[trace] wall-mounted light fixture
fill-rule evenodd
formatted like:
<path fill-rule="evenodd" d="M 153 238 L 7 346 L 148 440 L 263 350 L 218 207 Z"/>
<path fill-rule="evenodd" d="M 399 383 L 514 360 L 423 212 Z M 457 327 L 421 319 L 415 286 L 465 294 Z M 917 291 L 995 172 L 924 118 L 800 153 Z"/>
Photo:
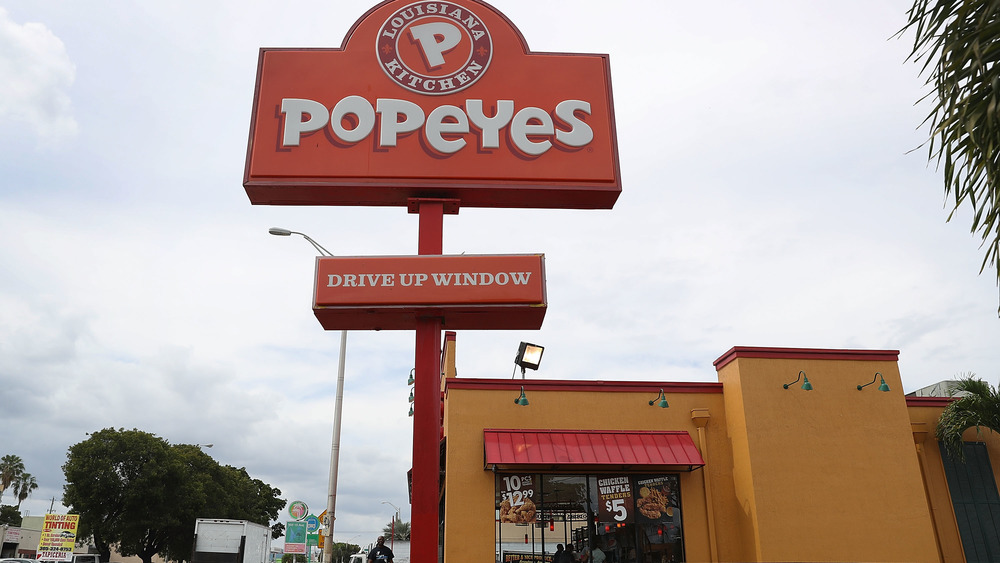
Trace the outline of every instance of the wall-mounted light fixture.
<path fill-rule="evenodd" d="M 537 370 L 541 360 L 544 349 L 544 347 L 525 342 L 521 342 L 516 356 L 514 362 L 516 365 L 521 367 L 522 379 L 525 379 L 525 372 L 526 368 Z"/>
<path fill-rule="evenodd" d="M 790 386 L 796 384 L 800 379 L 804 381 L 801 386 L 801 389 L 809 391 L 813 389 L 813 388 L 804 371 L 800 370 L 797 379 L 789 383 L 783 384 L 783 389 L 789 389 Z"/>
<path fill-rule="evenodd" d="M 887 385 L 881 372 L 876 372 L 872 382 L 867 383 L 862 385 L 857 385 L 857 390 L 861 391 L 865 387 L 874 384 L 877 379 L 881 379 L 881 382 L 878 388 L 879 391 L 886 392 L 890 391 L 889 385 Z"/>
<path fill-rule="evenodd" d="M 661 408 L 668 408 L 669 406 L 662 388 L 659 389 L 659 393 L 658 397 L 647 402 L 651 406 L 655 405 Z"/>
<path fill-rule="evenodd" d="M 528 406 L 529 402 L 526 397 L 523 386 L 521 386 L 521 392 L 518 398 L 514 399 L 514 403 L 521 406 Z"/>
<path fill-rule="evenodd" d="M 410 406 L 408 416 L 413 418 L 414 414 L 414 408 L 413 404 L 415 400 L 414 388 L 412 386 L 410 390 L 409 400 Z M 415 382 L 415 367 L 410 371 L 407 383 L 408 385 L 413 386 Z"/>

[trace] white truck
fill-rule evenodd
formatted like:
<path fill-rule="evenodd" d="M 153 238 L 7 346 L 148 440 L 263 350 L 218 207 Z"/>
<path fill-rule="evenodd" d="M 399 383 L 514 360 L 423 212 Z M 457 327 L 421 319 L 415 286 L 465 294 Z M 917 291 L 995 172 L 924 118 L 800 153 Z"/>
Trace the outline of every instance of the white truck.
<path fill-rule="evenodd" d="M 243 520 L 211 519 L 197 519 L 195 523 L 195 533 L 191 563 L 269 563 L 271 538 L 271 530 L 266 526 Z"/>

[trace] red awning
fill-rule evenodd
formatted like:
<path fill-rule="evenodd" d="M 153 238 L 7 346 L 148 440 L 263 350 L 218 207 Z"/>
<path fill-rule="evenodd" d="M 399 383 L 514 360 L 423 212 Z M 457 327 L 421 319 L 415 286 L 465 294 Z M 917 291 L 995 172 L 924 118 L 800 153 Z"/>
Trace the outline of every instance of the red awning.
<path fill-rule="evenodd" d="M 687 431 L 617 431 L 484 429 L 485 469 L 581 470 L 585 469 L 608 470 L 634 470 L 665 469 L 690 471 L 706 464 Z"/>

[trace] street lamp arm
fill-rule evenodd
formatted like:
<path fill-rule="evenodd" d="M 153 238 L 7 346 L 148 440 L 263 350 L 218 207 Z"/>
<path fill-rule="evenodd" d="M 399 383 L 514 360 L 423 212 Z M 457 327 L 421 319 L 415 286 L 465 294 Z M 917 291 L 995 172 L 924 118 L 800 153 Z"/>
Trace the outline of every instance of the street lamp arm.
<path fill-rule="evenodd" d="M 289 236 L 293 234 L 301 236 L 306 240 L 323 256 L 334 256 L 334 255 L 310 237 L 304 233 L 290 230 L 278 227 L 272 227 L 267 231 L 271 234 L 277 236 Z"/>
<path fill-rule="evenodd" d="M 300 233 L 295 233 L 300 235 L 304 238 L 311 244 L 312 244 L 321 255 L 329 257 L 333 257 L 333 254 L 327 250 L 307 235 Z"/>

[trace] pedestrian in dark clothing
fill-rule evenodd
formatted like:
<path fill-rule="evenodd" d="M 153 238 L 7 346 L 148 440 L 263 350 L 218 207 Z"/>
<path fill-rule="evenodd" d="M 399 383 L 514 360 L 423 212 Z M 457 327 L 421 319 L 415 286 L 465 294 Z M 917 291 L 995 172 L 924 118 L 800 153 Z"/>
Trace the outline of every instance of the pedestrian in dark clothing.
<path fill-rule="evenodd" d="M 394 555 L 390 548 L 384 545 L 384 536 L 379 536 L 376 541 L 377 545 L 369 553 L 367 558 L 369 562 L 380 563 L 393 563 Z"/>
<path fill-rule="evenodd" d="M 576 563 L 575 560 L 569 551 L 564 551 L 563 544 L 557 544 L 557 548 L 552 560 L 552 563 Z"/>

